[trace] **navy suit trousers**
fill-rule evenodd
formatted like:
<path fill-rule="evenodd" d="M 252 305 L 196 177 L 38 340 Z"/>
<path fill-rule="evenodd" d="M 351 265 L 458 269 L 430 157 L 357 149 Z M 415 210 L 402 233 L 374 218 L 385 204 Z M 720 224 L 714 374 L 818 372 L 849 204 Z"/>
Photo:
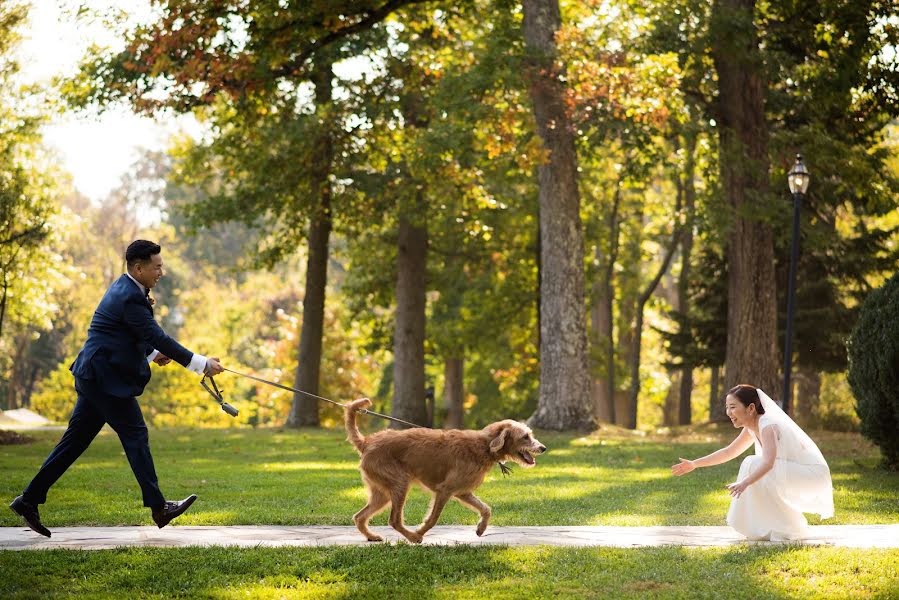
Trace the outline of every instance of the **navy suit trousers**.
<path fill-rule="evenodd" d="M 36 505 L 46 502 L 48 490 L 87 448 L 106 422 L 118 434 L 129 463 L 142 491 L 144 507 L 159 507 L 166 502 L 160 491 L 153 461 L 149 447 L 148 431 L 136 397 L 122 398 L 108 395 L 97 386 L 95 381 L 75 378 L 77 400 L 66 431 L 37 474 L 23 492 L 24 500 Z"/>

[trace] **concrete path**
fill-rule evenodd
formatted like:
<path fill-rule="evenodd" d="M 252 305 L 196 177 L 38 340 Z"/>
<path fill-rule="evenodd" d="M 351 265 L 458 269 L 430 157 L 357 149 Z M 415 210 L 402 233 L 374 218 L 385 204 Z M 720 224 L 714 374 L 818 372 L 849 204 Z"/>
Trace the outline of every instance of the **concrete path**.
<path fill-rule="evenodd" d="M 151 526 L 135 527 L 68 527 L 52 528 L 53 538 L 45 538 L 24 527 L 0 527 L 0 550 L 48 549 L 55 548 L 93 550 L 132 546 L 150 547 L 217 546 L 263 547 L 284 546 L 368 545 L 354 526 L 169 526 L 161 530 Z M 723 526 L 667 526 L 649 527 L 581 526 L 559 527 L 489 527 L 484 536 L 479 538 L 475 533 L 473 526 L 437 526 L 425 536 L 424 543 L 434 545 L 538 545 L 635 547 L 672 545 L 683 546 L 726 546 L 753 543 L 769 544 L 773 542 L 748 542 L 731 528 Z M 864 548 L 899 548 L 899 524 L 884 525 L 860 525 L 812 526 L 804 544 Z M 406 541 L 388 526 L 371 528 L 389 542 Z"/>

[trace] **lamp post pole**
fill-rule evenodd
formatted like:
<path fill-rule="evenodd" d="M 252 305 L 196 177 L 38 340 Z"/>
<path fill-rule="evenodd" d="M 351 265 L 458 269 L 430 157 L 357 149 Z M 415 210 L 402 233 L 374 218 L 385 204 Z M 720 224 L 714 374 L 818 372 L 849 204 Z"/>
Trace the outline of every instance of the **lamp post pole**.
<path fill-rule="evenodd" d="M 793 325 L 795 309 L 796 279 L 800 230 L 800 218 L 802 198 L 807 189 L 809 181 L 809 173 L 802 161 L 801 155 L 797 154 L 795 163 L 788 176 L 789 187 L 792 194 L 793 206 L 791 252 L 788 287 L 787 308 L 784 350 L 783 385 L 782 401 L 783 411 L 790 415 L 791 409 L 791 382 Z"/>
<path fill-rule="evenodd" d="M 784 371 L 782 402 L 784 411 L 790 415 L 791 401 L 791 381 L 793 324 L 795 307 L 796 269 L 797 271 L 799 236 L 799 221 L 802 195 L 799 191 L 792 194 L 793 205 L 792 237 L 788 289 L 786 324 L 784 352 Z"/>

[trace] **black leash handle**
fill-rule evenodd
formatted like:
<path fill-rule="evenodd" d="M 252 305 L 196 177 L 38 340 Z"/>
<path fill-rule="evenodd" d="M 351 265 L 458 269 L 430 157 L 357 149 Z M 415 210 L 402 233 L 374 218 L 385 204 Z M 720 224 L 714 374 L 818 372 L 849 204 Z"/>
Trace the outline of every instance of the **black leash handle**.
<path fill-rule="evenodd" d="M 201 380 L 201 384 L 213 397 L 217 401 L 218 401 L 223 411 L 233 417 L 237 417 L 239 413 L 238 409 L 226 402 L 225 402 L 222 394 L 215 382 L 213 376 L 204 373 L 204 376 Z M 212 385 L 211 389 L 206 382 L 207 378 Z"/>

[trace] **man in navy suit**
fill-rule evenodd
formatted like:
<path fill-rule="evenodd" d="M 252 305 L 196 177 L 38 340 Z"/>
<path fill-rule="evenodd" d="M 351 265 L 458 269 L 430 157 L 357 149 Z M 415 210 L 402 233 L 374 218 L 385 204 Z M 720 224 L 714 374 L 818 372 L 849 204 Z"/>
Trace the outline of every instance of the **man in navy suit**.
<path fill-rule="evenodd" d="M 149 361 L 163 366 L 173 360 L 195 373 L 215 375 L 224 371 L 219 360 L 192 353 L 166 334 L 154 319 L 150 291 L 164 274 L 160 245 L 146 240 L 136 240 L 126 249 L 127 272 L 112 284 L 100 302 L 93 316 L 85 345 L 70 368 L 74 376 L 77 399 L 66 431 L 35 477 L 10 506 L 35 531 L 50 538 L 51 533 L 41 522 L 37 506 L 46 502 L 48 490 L 86 449 L 107 422 L 118 435 L 142 492 L 144 505 L 150 508 L 153 520 L 161 528 L 186 511 L 197 497 L 193 494 L 181 501 L 166 501 L 159 488 L 148 440 L 148 432 L 136 396 L 141 395 L 151 376 Z"/>

